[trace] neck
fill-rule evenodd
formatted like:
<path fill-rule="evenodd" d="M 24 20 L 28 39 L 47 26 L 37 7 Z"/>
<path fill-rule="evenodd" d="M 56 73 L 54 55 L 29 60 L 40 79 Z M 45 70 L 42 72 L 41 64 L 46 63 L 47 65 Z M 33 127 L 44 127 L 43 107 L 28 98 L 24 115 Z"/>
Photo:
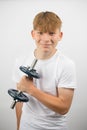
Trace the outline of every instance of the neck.
<path fill-rule="evenodd" d="M 37 59 L 39 59 L 43 60 L 51 58 L 55 53 L 57 50 L 58 49 L 56 49 L 51 52 L 41 52 L 40 50 L 36 49 L 35 48 L 34 54 Z"/>

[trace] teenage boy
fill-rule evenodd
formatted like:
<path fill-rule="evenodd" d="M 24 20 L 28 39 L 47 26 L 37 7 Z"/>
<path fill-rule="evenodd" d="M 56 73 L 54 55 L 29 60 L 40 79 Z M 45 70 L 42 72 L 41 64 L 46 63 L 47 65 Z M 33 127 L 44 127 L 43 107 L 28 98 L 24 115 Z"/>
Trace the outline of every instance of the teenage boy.
<path fill-rule="evenodd" d="M 36 79 L 34 78 L 30 79 L 26 76 L 22 76 L 17 84 L 17 89 L 26 93 L 29 97 L 29 102 L 25 103 L 19 103 L 19 101 L 16 105 L 17 125 L 17 130 L 67 130 L 66 117 L 71 105 L 74 93 L 74 91 L 76 87 L 75 66 L 74 62 L 70 59 L 64 55 L 56 48 L 59 42 L 62 38 L 63 34 L 61 31 L 61 28 L 62 22 L 58 15 L 53 12 L 45 11 L 47 12 L 41 12 L 36 15 L 33 22 L 33 29 L 31 33 L 33 39 L 34 39 L 36 46 L 34 53 L 34 57 L 39 60 L 38 61 L 35 67 L 35 68 L 38 72 L 40 76 L 40 79 Z M 16 79 L 18 75 L 21 75 L 21 71 L 19 70 L 15 73 L 15 77 Z M 29 64 L 29 57 L 25 62 Z"/>

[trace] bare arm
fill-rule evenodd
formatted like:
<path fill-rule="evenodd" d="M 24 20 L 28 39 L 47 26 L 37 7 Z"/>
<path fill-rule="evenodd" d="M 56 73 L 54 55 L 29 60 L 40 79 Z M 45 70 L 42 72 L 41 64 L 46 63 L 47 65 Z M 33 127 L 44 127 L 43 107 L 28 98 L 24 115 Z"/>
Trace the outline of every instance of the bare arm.
<path fill-rule="evenodd" d="M 20 122 L 20 121 L 22 110 L 23 103 L 21 102 L 17 102 L 15 108 L 16 113 L 17 125 L 17 130 L 19 130 Z"/>
<path fill-rule="evenodd" d="M 66 114 L 68 112 L 72 102 L 74 91 L 74 89 L 62 88 L 57 89 L 57 91 L 58 95 L 56 96 L 49 94 L 40 90 L 36 87 L 34 85 L 32 80 L 30 80 L 24 76 L 23 77 L 19 83 L 18 85 L 18 89 L 25 92 L 30 94 L 32 96 L 39 100 L 39 101 L 50 109 L 61 114 Z"/>
<path fill-rule="evenodd" d="M 41 90 L 37 90 L 37 89 L 32 93 L 32 97 L 33 96 L 36 98 L 46 106 L 52 110 L 61 114 L 62 114 L 62 115 L 67 113 L 68 112 L 71 105 L 74 91 L 75 90 L 71 89 L 60 88 L 58 91 L 59 95 L 58 93 L 58 96 L 54 96 L 43 92 Z"/>
<path fill-rule="evenodd" d="M 15 110 L 16 108 L 16 112 L 17 124 L 17 130 L 19 130 L 20 122 L 21 115 L 22 109 L 22 107 L 23 103 L 21 102 L 22 103 L 18 102 L 16 105 Z"/>

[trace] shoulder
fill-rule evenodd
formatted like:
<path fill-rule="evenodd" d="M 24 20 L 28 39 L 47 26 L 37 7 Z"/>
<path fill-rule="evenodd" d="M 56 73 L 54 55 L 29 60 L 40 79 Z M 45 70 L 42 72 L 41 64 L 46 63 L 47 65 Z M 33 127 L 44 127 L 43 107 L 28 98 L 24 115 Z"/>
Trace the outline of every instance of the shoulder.
<path fill-rule="evenodd" d="M 63 54 L 60 54 L 59 59 L 58 73 L 59 72 L 58 74 L 59 78 L 59 86 L 67 87 L 72 88 L 70 87 L 75 88 L 76 86 L 76 68 L 75 63 L 72 59 L 67 56 Z"/>
<path fill-rule="evenodd" d="M 62 66 L 64 66 L 64 68 L 67 67 L 71 68 L 69 67 L 75 67 L 75 61 L 71 59 L 71 58 L 60 52 L 59 53 L 59 61 Z"/>

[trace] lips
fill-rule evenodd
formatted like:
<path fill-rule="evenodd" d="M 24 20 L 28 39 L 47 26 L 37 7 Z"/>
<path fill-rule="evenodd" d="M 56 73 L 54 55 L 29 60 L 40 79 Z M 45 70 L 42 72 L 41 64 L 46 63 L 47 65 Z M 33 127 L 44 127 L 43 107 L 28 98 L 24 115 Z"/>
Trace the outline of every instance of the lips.
<path fill-rule="evenodd" d="M 49 48 L 49 45 L 45 44 L 47 45 L 42 45 L 43 48 Z"/>

